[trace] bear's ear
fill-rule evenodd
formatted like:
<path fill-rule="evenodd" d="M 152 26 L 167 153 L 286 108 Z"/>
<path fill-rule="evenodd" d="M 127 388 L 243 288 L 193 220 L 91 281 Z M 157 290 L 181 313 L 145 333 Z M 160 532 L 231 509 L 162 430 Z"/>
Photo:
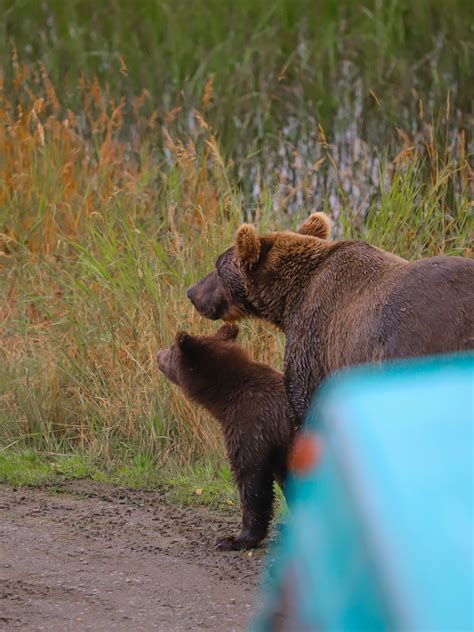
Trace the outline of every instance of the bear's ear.
<path fill-rule="evenodd" d="M 176 339 L 175 339 L 177 347 L 186 355 L 191 355 L 195 353 L 199 348 L 199 340 L 195 337 L 191 335 L 186 332 L 181 330 L 176 335 Z"/>
<path fill-rule="evenodd" d="M 325 214 L 321 212 L 315 212 L 308 217 L 303 224 L 299 227 L 297 231 L 299 234 L 311 236 L 326 240 L 329 236 L 331 228 L 331 222 L 329 217 Z"/>
<path fill-rule="evenodd" d="M 236 236 L 236 250 L 238 258 L 243 266 L 249 270 L 253 268 L 259 260 L 261 247 L 260 239 L 254 226 L 247 224 L 243 224 L 238 230 Z"/>
<path fill-rule="evenodd" d="M 237 337 L 239 332 L 239 326 L 233 323 L 226 323 L 222 326 L 221 326 L 217 333 L 219 337 L 223 340 L 231 341 L 235 341 Z"/>

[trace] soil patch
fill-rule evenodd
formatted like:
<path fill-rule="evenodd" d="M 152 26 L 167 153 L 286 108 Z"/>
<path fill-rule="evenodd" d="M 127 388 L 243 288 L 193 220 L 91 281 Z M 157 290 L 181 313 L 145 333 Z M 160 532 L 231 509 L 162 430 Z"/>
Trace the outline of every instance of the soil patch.
<path fill-rule="evenodd" d="M 182 508 L 170 505 L 161 493 L 130 491 L 84 481 L 63 483 L 53 490 L 28 488 L 15 489 L 0 484 L 0 628 L 56 631 L 81 630 L 187 631 L 192 630 L 244 630 L 254 609 L 256 587 L 262 566 L 263 551 L 222 553 L 213 549 L 217 536 L 238 532 L 239 516 L 228 517 L 218 512 L 200 508 Z"/>

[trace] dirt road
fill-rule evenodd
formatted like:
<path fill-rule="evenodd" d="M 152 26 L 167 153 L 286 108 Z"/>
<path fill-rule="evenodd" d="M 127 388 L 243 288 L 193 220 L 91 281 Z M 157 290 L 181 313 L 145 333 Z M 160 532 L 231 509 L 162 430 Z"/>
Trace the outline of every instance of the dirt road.
<path fill-rule="evenodd" d="M 238 514 L 231 518 L 203 509 L 183 509 L 170 505 L 159 494 L 126 491 L 82 481 L 63 483 L 58 494 L 36 489 L 17 489 L 0 485 L 0 630 L 46 630 L 50 632 L 74 630 L 106 631 L 110 630 L 145 631 L 218 630 L 222 632 L 245 629 L 254 607 L 255 589 L 262 564 L 263 552 L 222 553 L 214 550 L 213 543 L 218 534 L 233 532 L 238 526 Z"/>

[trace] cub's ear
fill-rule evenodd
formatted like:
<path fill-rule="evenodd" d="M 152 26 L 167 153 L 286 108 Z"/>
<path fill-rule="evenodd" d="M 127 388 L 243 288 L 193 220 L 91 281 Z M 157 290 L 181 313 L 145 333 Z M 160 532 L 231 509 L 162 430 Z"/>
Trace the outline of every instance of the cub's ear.
<path fill-rule="evenodd" d="M 186 332 L 181 330 L 177 332 L 175 340 L 177 346 L 183 353 L 188 355 L 193 354 L 199 349 L 199 342 L 197 338 L 191 335 Z"/>
<path fill-rule="evenodd" d="M 238 230 L 236 236 L 236 250 L 238 258 L 243 266 L 250 270 L 259 261 L 261 248 L 260 239 L 254 226 L 247 224 L 243 224 Z"/>
<path fill-rule="evenodd" d="M 221 326 L 217 333 L 222 340 L 235 341 L 237 337 L 239 332 L 239 326 L 233 323 L 226 323 L 222 326 Z"/>
<path fill-rule="evenodd" d="M 297 232 L 300 234 L 313 236 L 322 239 L 328 239 L 331 228 L 331 222 L 329 217 L 325 214 L 321 212 L 315 212 L 308 217 L 302 225 L 298 228 Z"/>

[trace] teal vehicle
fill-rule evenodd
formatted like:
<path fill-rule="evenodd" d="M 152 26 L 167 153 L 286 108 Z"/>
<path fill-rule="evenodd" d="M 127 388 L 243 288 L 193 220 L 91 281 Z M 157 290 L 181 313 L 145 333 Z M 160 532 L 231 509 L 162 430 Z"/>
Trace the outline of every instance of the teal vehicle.
<path fill-rule="evenodd" d="M 474 453 L 474 354 L 403 361 L 378 367 L 351 369 L 327 380 L 311 410 L 301 442 L 318 441 L 312 460 L 291 477 L 288 485 L 289 515 L 278 541 L 269 553 L 266 573 L 260 595 L 261 608 L 252 628 L 256 632 L 285 631 L 373 631 L 466 632 L 474 629 Z"/>

